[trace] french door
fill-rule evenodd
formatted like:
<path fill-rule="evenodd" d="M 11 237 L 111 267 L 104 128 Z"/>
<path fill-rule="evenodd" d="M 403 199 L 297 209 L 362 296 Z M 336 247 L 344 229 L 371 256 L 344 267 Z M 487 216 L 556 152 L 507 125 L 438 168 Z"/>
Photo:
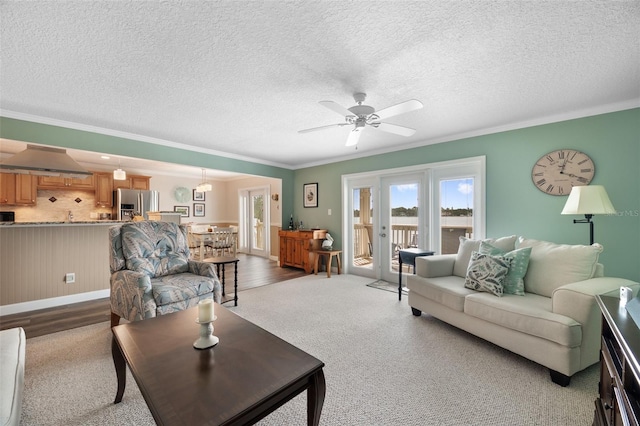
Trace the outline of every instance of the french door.
<path fill-rule="evenodd" d="M 345 272 L 397 283 L 399 271 L 399 251 L 408 248 L 430 249 L 438 254 L 457 252 L 459 236 L 482 238 L 484 233 L 484 156 L 467 159 L 406 168 L 343 176 L 343 234 L 344 238 L 343 249 Z M 409 267 L 403 264 L 403 274 L 410 273 Z"/>
<path fill-rule="evenodd" d="M 240 207 L 239 205 L 241 235 L 239 239 L 239 250 L 245 253 L 259 256 L 268 257 L 270 243 L 268 230 L 270 221 L 269 214 L 269 188 L 256 188 L 250 189 L 240 190 Z"/>

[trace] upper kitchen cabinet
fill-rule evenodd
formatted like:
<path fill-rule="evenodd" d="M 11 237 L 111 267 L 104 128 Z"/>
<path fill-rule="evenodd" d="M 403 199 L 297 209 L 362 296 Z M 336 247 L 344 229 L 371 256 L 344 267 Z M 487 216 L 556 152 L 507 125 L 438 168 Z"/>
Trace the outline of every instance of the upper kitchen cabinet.
<path fill-rule="evenodd" d="M 113 207 L 113 191 L 114 189 L 112 173 L 94 173 L 95 187 L 95 197 L 96 205 L 102 207 Z"/>
<path fill-rule="evenodd" d="M 132 175 L 127 174 L 127 178 L 124 180 L 113 180 L 113 189 L 115 190 L 119 188 L 128 189 L 149 190 L 150 176 Z"/>
<path fill-rule="evenodd" d="M 14 205 L 16 198 L 16 174 L 0 173 L 0 205 Z"/>
<path fill-rule="evenodd" d="M 25 175 L 17 174 L 16 177 L 16 189 L 15 193 L 16 199 L 15 201 L 16 205 L 35 205 L 37 197 L 37 177 L 30 175 Z"/>
<path fill-rule="evenodd" d="M 36 195 L 37 179 L 35 176 L 24 174 L 18 174 L 0 173 L 0 205 L 36 205 Z"/>
<path fill-rule="evenodd" d="M 94 177 L 93 175 L 82 179 L 78 178 L 50 177 L 52 176 L 39 176 L 37 185 L 38 189 L 69 190 L 84 190 L 95 191 Z"/>

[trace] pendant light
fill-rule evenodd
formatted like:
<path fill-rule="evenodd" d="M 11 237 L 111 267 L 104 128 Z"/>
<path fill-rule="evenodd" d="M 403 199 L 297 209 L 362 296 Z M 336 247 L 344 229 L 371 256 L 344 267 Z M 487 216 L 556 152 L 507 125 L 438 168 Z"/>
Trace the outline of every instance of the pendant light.
<path fill-rule="evenodd" d="M 212 190 L 212 186 L 211 184 L 206 182 L 206 173 L 205 169 L 202 169 L 202 182 L 196 186 L 196 191 L 199 192 L 205 192 L 210 191 Z"/>
<path fill-rule="evenodd" d="M 113 179 L 116 180 L 126 180 L 126 172 L 120 168 L 120 158 L 119 160 L 118 169 L 114 170 L 113 175 Z"/>

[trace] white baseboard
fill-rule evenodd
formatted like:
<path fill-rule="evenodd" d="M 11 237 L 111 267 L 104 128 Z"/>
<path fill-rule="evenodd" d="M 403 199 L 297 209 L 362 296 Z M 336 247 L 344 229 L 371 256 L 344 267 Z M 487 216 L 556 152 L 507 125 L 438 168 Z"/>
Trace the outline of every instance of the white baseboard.
<path fill-rule="evenodd" d="M 109 297 L 110 293 L 110 289 L 108 289 L 71 295 L 25 302 L 2 306 L 0 306 L 0 316 L 10 315 L 25 312 L 43 309 L 81 302 Z"/>

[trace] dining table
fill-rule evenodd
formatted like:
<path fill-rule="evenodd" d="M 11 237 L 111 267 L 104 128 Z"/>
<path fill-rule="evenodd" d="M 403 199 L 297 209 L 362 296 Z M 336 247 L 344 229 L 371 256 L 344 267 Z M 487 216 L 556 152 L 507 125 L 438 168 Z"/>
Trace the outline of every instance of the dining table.
<path fill-rule="evenodd" d="M 199 252 L 198 261 L 204 261 L 205 257 L 205 246 L 207 242 L 212 243 L 215 239 L 215 235 L 222 233 L 215 230 L 215 228 L 211 231 L 191 231 L 190 233 L 195 241 L 199 246 Z M 237 232 L 234 232 L 234 236 L 235 244 L 237 244 Z"/>

